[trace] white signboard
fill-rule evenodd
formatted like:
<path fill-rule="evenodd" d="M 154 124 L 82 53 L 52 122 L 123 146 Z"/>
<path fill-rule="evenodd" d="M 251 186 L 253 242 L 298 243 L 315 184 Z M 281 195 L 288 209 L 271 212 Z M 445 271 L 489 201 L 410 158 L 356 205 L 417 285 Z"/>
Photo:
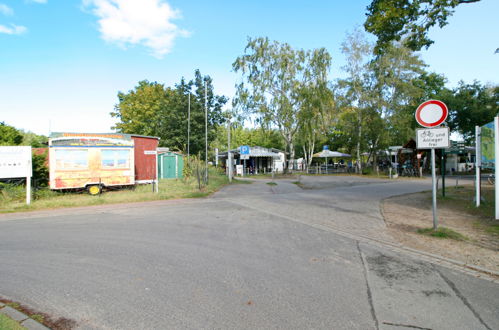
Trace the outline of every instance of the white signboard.
<path fill-rule="evenodd" d="M 241 160 L 248 160 L 249 159 L 249 155 L 247 154 L 241 154 L 240 157 Z"/>
<path fill-rule="evenodd" d="M 32 177 L 32 161 L 31 146 L 0 146 L 0 178 L 11 178 Z"/>
<path fill-rule="evenodd" d="M 418 129 L 416 130 L 417 140 L 417 149 L 421 149 L 450 148 L 450 133 L 448 127 L 442 127 L 440 128 L 432 128 Z"/>
<path fill-rule="evenodd" d="M 156 155 L 157 153 L 157 151 L 155 150 L 144 150 L 144 154 L 147 155 Z"/>
<path fill-rule="evenodd" d="M 241 175 L 242 177 L 243 173 L 243 165 L 236 165 L 236 175 Z"/>

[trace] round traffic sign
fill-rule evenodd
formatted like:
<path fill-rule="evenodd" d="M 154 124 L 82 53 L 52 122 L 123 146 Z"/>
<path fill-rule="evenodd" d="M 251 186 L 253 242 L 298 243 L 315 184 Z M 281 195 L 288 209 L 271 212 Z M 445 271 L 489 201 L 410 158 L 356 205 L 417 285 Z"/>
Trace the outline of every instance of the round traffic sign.
<path fill-rule="evenodd" d="M 434 127 L 438 126 L 443 123 L 446 119 L 448 115 L 448 109 L 446 105 L 442 102 L 437 100 L 429 100 L 419 105 L 417 109 L 415 114 L 416 120 L 421 126 L 428 127 Z"/>

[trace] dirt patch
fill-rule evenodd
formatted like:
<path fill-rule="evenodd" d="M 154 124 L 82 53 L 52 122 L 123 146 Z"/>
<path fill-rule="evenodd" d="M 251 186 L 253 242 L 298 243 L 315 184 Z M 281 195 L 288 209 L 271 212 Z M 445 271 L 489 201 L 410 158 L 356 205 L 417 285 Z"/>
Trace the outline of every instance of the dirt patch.
<path fill-rule="evenodd" d="M 483 211 L 483 208 L 477 211 L 473 205 L 473 186 L 457 189 L 451 188 L 447 190 L 447 197 L 438 201 L 438 214 L 439 226 L 447 227 L 467 237 L 466 241 L 461 241 L 431 237 L 418 234 L 416 230 L 432 227 L 433 222 L 431 192 L 427 192 L 411 194 L 389 198 L 383 201 L 382 206 L 383 213 L 389 233 L 402 244 L 408 247 L 454 259 L 472 265 L 488 269 L 499 273 L 499 236 L 497 232 L 497 223 L 492 220 L 489 213 Z M 488 211 L 486 206 L 484 211 Z"/>

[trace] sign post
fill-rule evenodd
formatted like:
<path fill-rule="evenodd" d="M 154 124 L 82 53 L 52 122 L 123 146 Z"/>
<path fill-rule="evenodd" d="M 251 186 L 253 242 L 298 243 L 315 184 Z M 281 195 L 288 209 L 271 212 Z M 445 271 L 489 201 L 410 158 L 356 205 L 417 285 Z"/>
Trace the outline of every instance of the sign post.
<path fill-rule="evenodd" d="M 240 159 L 245 161 L 244 162 L 243 172 L 242 176 L 244 176 L 244 172 L 246 171 L 246 160 L 249 159 L 250 151 L 250 147 L 246 145 L 242 145 L 244 146 L 240 146 L 239 151 L 240 149 Z"/>
<path fill-rule="evenodd" d="M 416 134 L 417 149 L 431 149 L 432 186 L 432 198 L 433 220 L 433 229 L 437 230 L 438 226 L 437 203 L 437 188 L 435 161 L 435 148 L 448 148 L 450 144 L 450 132 L 448 127 L 440 127 L 438 126 L 444 123 L 448 115 L 448 111 L 447 107 L 443 102 L 435 100 L 430 100 L 421 104 L 417 109 L 415 114 L 416 120 L 420 125 L 427 128 L 417 129 Z"/>
<path fill-rule="evenodd" d="M 328 174 L 328 157 L 325 157 L 326 165 L 326 174 Z M 323 147 L 323 151 L 327 151 L 329 150 L 329 146 L 328 145 L 324 145 Z"/>

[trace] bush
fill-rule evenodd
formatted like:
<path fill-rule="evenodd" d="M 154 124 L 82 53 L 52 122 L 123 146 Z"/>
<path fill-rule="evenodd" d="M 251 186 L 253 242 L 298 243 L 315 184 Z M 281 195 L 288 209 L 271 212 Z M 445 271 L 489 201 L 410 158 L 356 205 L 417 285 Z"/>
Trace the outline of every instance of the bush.
<path fill-rule="evenodd" d="M 15 201 L 21 201 L 25 199 L 26 197 L 26 189 L 24 185 L 9 183 L 0 182 L 0 202 L 3 203 L 7 203 Z"/>
<path fill-rule="evenodd" d="M 369 167 L 367 168 L 363 168 L 362 170 L 362 174 L 365 175 L 372 175 L 373 173 L 373 169 Z"/>
<path fill-rule="evenodd" d="M 47 160 L 47 153 L 38 155 L 33 153 L 32 157 L 33 179 L 33 185 L 36 187 L 45 187 L 48 185 L 49 177 L 49 170 L 46 164 Z"/>

